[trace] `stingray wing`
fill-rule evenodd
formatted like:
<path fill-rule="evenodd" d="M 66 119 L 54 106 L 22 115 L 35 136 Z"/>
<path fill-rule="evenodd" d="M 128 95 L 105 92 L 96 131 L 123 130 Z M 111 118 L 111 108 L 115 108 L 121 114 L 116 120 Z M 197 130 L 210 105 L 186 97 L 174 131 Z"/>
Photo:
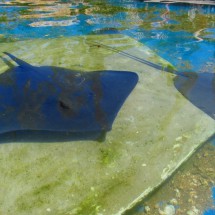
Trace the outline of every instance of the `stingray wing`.
<path fill-rule="evenodd" d="M 1 123 L 0 129 L 2 133 L 15 130 L 33 130 L 56 131 L 81 132 L 103 132 L 111 130 L 114 121 L 121 107 L 137 83 L 138 77 L 136 73 L 124 71 L 109 71 L 81 72 L 74 71 L 63 68 L 49 66 L 35 67 L 23 61 L 8 53 L 5 53 L 19 65 L 8 72 L 1 75 L 0 78 L 1 107 L 2 114 L 0 119 Z M 12 80 L 12 84 L 8 84 L 8 80 Z"/>

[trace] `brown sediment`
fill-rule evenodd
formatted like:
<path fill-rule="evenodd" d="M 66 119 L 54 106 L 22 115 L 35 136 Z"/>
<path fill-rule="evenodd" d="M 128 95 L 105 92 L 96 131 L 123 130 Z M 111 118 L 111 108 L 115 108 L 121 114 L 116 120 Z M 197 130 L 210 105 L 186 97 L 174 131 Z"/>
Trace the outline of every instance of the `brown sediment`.
<path fill-rule="evenodd" d="M 141 215 L 160 215 L 163 209 L 168 205 L 172 205 L 177 209 L 175 214 L 179 215 L 192 214 L 197 214 L 191 211 L 196 211 L 200 214 L 203 214 L 204 210 L 211 208 L 215 209 L 214 204 L 213 206 L 211 189 L 215 184 L 215 161 L 214 159 L 215 147 L 209 143 L 207 143 L 190 159 L 184 164 L 176 174 L 148 198 L 138 206 L 147 206 L 146 211 L 141 213 Z M 136 214 L 134 211 L 132 214 Z"/>

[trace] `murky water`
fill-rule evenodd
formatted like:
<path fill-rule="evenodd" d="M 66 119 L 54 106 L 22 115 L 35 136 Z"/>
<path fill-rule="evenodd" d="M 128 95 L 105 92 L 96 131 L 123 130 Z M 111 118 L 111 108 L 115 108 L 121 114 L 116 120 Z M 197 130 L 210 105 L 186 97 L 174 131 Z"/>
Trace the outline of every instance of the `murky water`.
<path fill-rule="evenodd" d="M 57 1 L 53 0 L 13 0 L 4 0 L 0 2 L 0 44 L 39 38 L 60 38 L 73 36 L 90 35 L 120 34 L 127 35 L 146 45 L 173 65 L 178 72 L 186 72 L 215 73 L 215 6 L 190 5 L 180 4 L 149 4 L 142 1 L 126 0 L 82 0 L 78 1 L 66 0 Z M 147 202 L 142 203 L 129 213 L 165 214 L 164 210 L 166 205 L 174 205 L 175 209 L 181 207 L 181 211 L 177 209 L 177 214 L 185 214 L 191 211 L 190 214 L 201 214 L 206 207 L 212 207 L 213 203 L 209 202 L 210 196 L 209 192 L 214 184 L 214 146 L 210 146 L 206 145 L 192 161 L 190 165 L 180 172 L 157 195 Z M 177 190 L 183 191 L 185 188 L 189 192 L 183 192 L 183 197 L 177 197 Z M 201 192 L 207 192 L 207 198 L 201 201 Z M 145 210 L 143 206 L 150 205 L 150 211 Z M 198 208 L 198 212 L 192 211 L 192 207 Z M 184 182 L 191 179 L 188 185 Z M 178 202 L 172 201 L 170 200 L 176 198 Z M 201 184 L 203 189 L 197 189 Z M 162 205 L 156 205 L 162 201 Z M 188 199 L 192 200 L 187 204 Z M 175 189 L 170 189 L 172 185 Z M 191 183 L 193 187 L 189 187 Z"/>

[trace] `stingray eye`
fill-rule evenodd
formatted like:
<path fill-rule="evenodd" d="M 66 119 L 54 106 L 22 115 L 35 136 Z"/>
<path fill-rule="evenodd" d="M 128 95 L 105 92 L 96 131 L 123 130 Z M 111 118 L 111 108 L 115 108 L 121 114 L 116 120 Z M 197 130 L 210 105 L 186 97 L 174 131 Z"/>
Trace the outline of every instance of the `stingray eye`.
<path fill-rule="evenodd" d="M 59 101 L 59 106 L 63 109 L 67 110 L 71 109 L 69 105 L 68 105 L 64 102 L 63 101 Z"/>
<path fill-rule="evenodd" d="M 93 97 L 94 95 L 94 93 L 93 92 L 89 92 L 88 95 L 89 97 Z"/>
<path fill-rule="evenodd" d="M 78 108 L 71 103 L 72 102 L 65 100 L 67 101 L 63 100 L 64 101 L 60 100 L 58 102 L 58 109 L 62 115 L 66 117 L 71 116 L 69 117 L 76 115 L 78 110 L 76 109 Z"/>

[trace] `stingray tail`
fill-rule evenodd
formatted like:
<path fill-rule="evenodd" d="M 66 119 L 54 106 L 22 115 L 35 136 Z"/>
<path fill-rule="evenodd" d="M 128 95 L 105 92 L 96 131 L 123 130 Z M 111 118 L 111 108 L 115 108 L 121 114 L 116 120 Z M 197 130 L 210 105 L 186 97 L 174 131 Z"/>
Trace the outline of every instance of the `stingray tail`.
<path fill-rule="evenodd" d="M 116 48 L 94 41 L 95 42 L 91 42 L 100 47 L 102 47 L 112 51 L 129 58 L 139 62 L 147 65 L 159 70 L 168 72 L 169 73 L 178 74 L 178 73 L 172 65 L 163 66 L 158 64 L 156 64 L 152 62 L 145 60 L 142 58 L 135 56 L 124 51 L 119 50 Z"/>
<path fill-rule="evenodd" d="M 13 55 L 7 52 L 2 52 L 8 56 L 20 66 L 20 67 L 25 68 L 32 68 L 33 66 L 20 59 Z"/>

